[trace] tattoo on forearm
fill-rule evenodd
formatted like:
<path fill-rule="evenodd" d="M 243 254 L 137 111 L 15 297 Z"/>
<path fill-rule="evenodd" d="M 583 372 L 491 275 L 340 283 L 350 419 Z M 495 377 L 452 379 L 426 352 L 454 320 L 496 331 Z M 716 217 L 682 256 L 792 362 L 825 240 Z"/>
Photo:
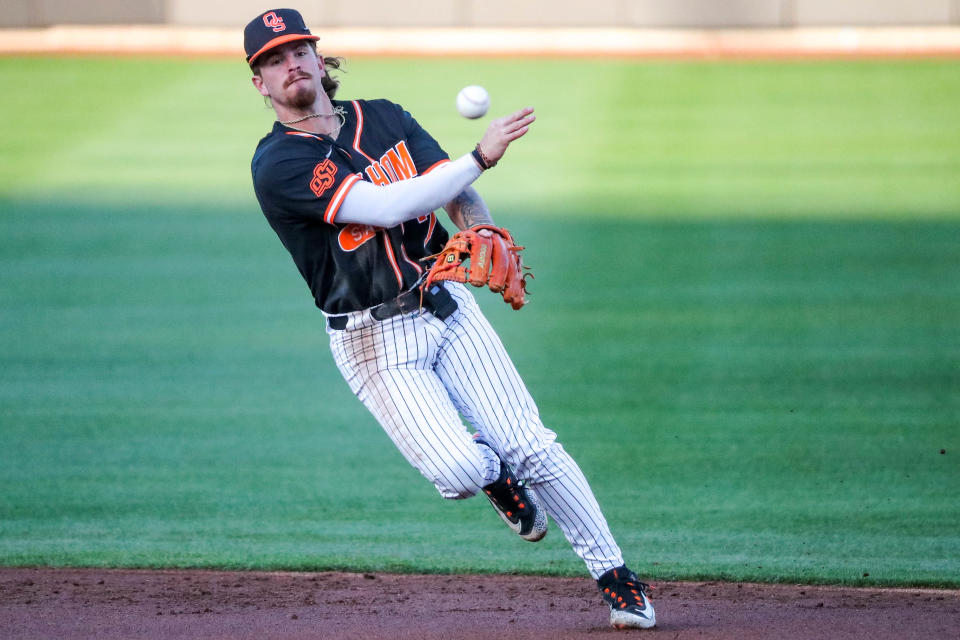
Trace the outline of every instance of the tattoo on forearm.
<path fill-rule="evenodd" d="M 448 211 L 453 222 L 461 228 L 467 228 L 479 224 L 493 224 L 491 215 L 485 203 L 476 191 L 472 187 L 468 187 L 454 199 L 452 210 Z"/>

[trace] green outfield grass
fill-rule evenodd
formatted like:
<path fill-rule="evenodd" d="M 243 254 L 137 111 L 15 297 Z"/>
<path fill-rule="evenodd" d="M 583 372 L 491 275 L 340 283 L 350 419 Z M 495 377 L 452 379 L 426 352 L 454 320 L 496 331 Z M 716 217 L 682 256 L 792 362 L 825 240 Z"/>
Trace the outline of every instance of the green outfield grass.
<path fill-rule="evenodd" d="M 960 115 L 960 61 L 777 62 L 771 63 L 362 59 L 350 61 L 341 97 L 392 97 L 407 106 L 452 154 L 469 151 L 485 124 L 456 117 L 452 98 L 464 83 L 487 85 L 497 114 L 530 102 L 539 110 L 537 128 L 476 186 L 523 245 L 536 274 L 531 305 L 514 313 L 490 294 L 477 293 L 552 427 L 588 475 L 630 565 L 651 578 L 703 578 L 960 587 Z M 195 567 L 511 572 L 581 575 L 584 569 L 556 528 L 534 546 L 511 535 L 483 500 L 445 502 L 405 461 L 352 395 L 332 364 L 319 311 L 251 196 L 248 166 L 252 147 L 272 122 L 240 63 L 211 60 L 0 58 L 0 74 L 11 88 L 0 110 L 0 565 Z"/>

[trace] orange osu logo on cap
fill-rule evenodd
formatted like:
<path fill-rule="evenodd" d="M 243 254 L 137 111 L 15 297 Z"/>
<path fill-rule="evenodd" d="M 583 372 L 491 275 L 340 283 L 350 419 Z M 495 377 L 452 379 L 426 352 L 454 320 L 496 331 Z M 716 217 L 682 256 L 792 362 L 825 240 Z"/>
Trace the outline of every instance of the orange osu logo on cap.
<path fill-rule="evenodd" d="M 285 31 L 286 27 L 281 17 L 278 16 L 273 10 L 263 15 L 264 24 L 275 32 L 280 32 Z"/>

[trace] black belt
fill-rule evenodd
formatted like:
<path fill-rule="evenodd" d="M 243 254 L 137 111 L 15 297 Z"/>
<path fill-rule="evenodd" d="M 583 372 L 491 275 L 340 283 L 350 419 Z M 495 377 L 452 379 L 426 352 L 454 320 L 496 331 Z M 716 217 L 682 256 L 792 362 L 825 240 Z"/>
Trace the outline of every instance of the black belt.
<path fill-rule="evenodd" d="M 374 319 L 382 321 L 398 315 L 412 312 L 421 309 L 421 287 L 416 287 L 401 294 L 393 299 L 371 308 L 371 315 Z M 456 301 L 452 297 L 443 287 L 442 283 L 438 283 L 431 286 L 430 290 L 424 293 L 422 297 L 422 308 L 428 310 L 440 319 L 446 319 L 457 307 Z M 328 324 L 331 329 L 342 330 L 346 328 L 348 316 L 344 315 L 328 316 Z"/>

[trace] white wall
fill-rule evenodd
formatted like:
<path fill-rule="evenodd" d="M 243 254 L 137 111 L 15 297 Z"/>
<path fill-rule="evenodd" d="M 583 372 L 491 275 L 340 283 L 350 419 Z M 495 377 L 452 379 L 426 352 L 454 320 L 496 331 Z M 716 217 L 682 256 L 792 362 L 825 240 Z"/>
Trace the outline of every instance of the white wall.
<path fill-rule="evenodd" d="M 358 26 L 504 26 L 742 28 L 844 25 L 960 25 L 960 0 L 365 0 L 305 0 L 270 5 L 270 0 L 3 0 L 0 27 L 47 26 L 53 24 L 153 24 L 166 23 L 194 26 L 239 27 L 263 11 L 278 6 L 293 6 L 301 11 L 311 28 Z"/>
<path fill-rule="evenodd" d="M 164 22 L 167 0 L 3 0 L 0 12 L 0 26 L 13 27 L 48 26 L 52 24 L 100 24 L 159 23 Z"/>
<path fill-rule="evenodd" d="M 960 24 L 960 0 L 419 0 L 365 0 L 305 0 L 284 5 L 297 7 L 314 28 L 353 26 L 582 26 L 740 28 L 839 25 L 877 25 Z M 166 0 L 168 21 L 180 24 L 199 25 L 218 20 L 225 26 L 242 24 L 268 8 L 263 2 L 215 0 L 200 3 L 193 0 Z"/>

